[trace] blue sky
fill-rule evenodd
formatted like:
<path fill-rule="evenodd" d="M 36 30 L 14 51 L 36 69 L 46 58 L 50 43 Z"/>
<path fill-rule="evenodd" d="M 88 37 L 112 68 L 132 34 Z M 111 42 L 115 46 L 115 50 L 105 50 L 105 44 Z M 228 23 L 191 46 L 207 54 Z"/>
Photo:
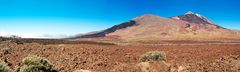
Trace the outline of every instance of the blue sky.
<path fill-rule="evenodd" d="M 209 18 L 218 24 L 227 28 L 234 29 L 240 29 L 240 8 L 239 10 L 240 4 L 240 0 L 0 0 L 0 35 L 6 35 L 15 34 L 19 35 L 23 37 L 59 37 L 67 35 L 72 35 L 80 33 L 83 33 L 105 29 L 117 24 L 124 22 L 141 15 L 146 14 L 153 14 L 158 15 L 164 17 L 170 17 L 179 15 L 183 14 L 188 11 L 192 11 L 203 15 Z"/>

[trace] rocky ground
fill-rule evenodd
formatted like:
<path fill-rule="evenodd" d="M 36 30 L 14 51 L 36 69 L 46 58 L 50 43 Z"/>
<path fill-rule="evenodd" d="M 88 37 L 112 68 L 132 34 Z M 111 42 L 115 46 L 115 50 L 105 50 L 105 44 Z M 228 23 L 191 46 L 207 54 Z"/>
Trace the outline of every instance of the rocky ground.
<path fill-rule="evenodd" d="M 36 55 L 47 58 L 53 64 L 54 64 L 57 71 L 62 72 L 72 72 L 76 70 L 82 70 L 80 69 L 89 70 L 95 72 L 142 72 L 140 67 L 141 63 L 139 60 L 140 56 L 145 53 L 151 51 L 164 51 L 167 56 L 166 62 L 149 62 L 150 69 L 157 69 L 164 68 L 161 70 L 169 72 L 173 71 L 178 72 L 230 72 L 236 72 L 240 71 L 240 46 L 237 42 L 233 43 L 216 43 L 208 44 L 204 42 L 200 44 L 190 44 L 194 42 L 177 42 L 177 44 L 174 44 L 176 42 L 169 42 L 173 44 L 155 44 L 146 45 L 142 44 L 132 45 L 117 45 L 105 44 L 89 43 L 91 44 L 85 43 L 56 43 L 52 44 L 32 43 L 23 43 L 19 44 L 11 42 L 1 42 L 0 47 L 1 51 L 0 56 L 1 59 L 6 61 L 12 69 L 16 70 L 20 66 L 21 60 L 25 57 L 29 55 Z M 3 51 L 4 48 L 8 48 L 8 51 L 6 52 Z M 157 72 L 159 70 L 154 70 Z M 185 43 L 181 44 L 178 43 Z"/>

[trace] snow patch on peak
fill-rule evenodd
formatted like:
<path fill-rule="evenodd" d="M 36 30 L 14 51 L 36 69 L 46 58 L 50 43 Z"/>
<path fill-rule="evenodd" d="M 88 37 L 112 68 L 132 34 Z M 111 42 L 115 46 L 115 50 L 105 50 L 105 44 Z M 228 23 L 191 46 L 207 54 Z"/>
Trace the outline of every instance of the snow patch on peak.
<path fill-rule="evenodd" d="M 206 21 L 212 24 L 216 24 L 215 23 L 209 20 L 209 19 L 202 15 L 196 13 L 195 15 L 197 16 L 205 21 Z"/>
<path fill-rule="evenodd" d="M 195 15 L 199 17 L 203 17 L 203 16 L 197 13 Z"/>
<path fill-rule="evenodd" d="M 187 11 L 189 12 L 185 13 L 185 15 L 190 14 L 195 14 L 191 11 Z"/>

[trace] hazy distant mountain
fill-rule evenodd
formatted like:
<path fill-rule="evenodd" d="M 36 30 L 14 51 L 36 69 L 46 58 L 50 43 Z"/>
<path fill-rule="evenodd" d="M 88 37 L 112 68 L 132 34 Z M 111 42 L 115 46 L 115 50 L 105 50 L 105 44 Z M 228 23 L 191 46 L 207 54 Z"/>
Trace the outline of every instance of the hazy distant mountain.
<path fill-rule="evenodd" d="M 195 40 L 224 39 L 236 39 L 240 38 L 239 33 L 239 32 L 228 29 L 225 28 L 218 25 L 202 15 L 190 12 L 186 12 L 188 13 L 182 15 L 169 18 L 165 18 L 158 16 L 150 14 L 148 14 L 141 16 L 135 18 L 127 22 L 120 24 L 114 26 L 105 30 L 99 32 L 82 35 L 75 37 L 78 38 L 100 38 L 98 37 L 105 38 L 109 38 L 113 37 L 116 38 L 123 40 L 190 40 Z"/>

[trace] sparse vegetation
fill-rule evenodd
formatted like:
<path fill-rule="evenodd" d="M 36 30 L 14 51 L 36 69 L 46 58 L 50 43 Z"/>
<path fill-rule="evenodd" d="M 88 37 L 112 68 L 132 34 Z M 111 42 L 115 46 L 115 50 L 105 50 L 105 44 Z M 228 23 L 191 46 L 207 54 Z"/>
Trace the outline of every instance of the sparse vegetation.
<path fill-rule="evenodd" d="M 161 51 L 152 51 L 148 52 L 144 54 L 140 57 L 140 61 L 142 62 L 153 61 L 165 61 L 166 60 L 166 56 L 165 52 Z"/>
<path fill-rule="evenodd" d="M 55 70 L 53 66 L 47 59 L 36 56 L 29 56 L 25 58 L 22 60 L 22 65 L 19 70 L 18 72 L 55 72 Z"/>
<path fill-rule="evenodd" d="M 5 61 L 0 60 L 0 72 L 11 72 L 11 70 L 8 66 L 7 63 L 3 62 Z"/>
<path fill-rule="evenodd" d="M 7 64 L 13 72 L 18 72 L 23 71 L 27 69 L 32 71 L 33 72 L 40 72 L 38 71 L 33 71 L 39 69 L 43 72 L 48 72 L 53 71 L 53 69 L 49 71 L 43 71 L 42 69 L 46 70 L 42 60 L 41 64 L 35 64 L 27 65 L 22 62 L 25 56 L 29 54 L 33 54 L 39 56 L 46 56 L 52 63 L 55 69 L 59 72 L 67 72 L 82 71 L 81 69 L 100 72 L 110 72 L 108 71 L 117 72 L 141 72 L 146 70 L 148 72 L 152 71 L 159 72 L 180 72 L 189 71 L 196 72 L 196 70 L 199 72 L 204 72 L 208 71 L 217 72 L 238 72 L 234 70 L 240 70 L 240 64 L 239 60 L 240 56 L 234 56 L 229 58 L 228 55 L 239 55 L 240 44 L 226 44 L 221 42 L 211 41 L 160 41 L 146 41 L 140 43 L 143 43 L 147 45 L 141 45 L 137 43 L 135 46 L 133 42 L 132 45 L 110 45 L 88 44 L 79 44 L 75 43 L 73 44 L 65 43 L 61 43 L 48 45 L 44 45 L 33 43 L 26 43 L 22 45 L 18 45 L 15 43 L 10 42 L 8 43 L 2 43 L 0 46 L 0 52 L 2 48 L 9 48 L 11 49 L 9 54 L 5 55 L 2 53 L 0 53 L 1 57 Z M 165 52 L 167 56 L 161 60 L 160 58 L 162 54 L 158 54 L 154 53 L 156 51 Z M 141 60 L 146 62 L 140 62 L 140 55 L 142 58 Z M 218 44 L 207 44 L 209 43 L 220 43 Z M 64 47 L 58 47 L 62 45 L 60 44 L 64 44 Z M 217 50 L 218 55 L 215 54 Z M 185 45 L 179 45 L 181 44 L 187 44 Z M 192 45 L 186 45 L 190 43 Z M 167 61 L 161 61 L 165 59 Z M 226 57 L 221 58 L 225 55 Z M 31 71 L 25 71 L 26 72 L 31 72 Z M 150 56 L 154 56 L 150 58 Z M 46 60 L 45 58 L 42 59 Z"/>
<path fill-rule="evenodd" d="M 9 54 L 11 50 L 11 48 L 1 48 L 1 52 L 4 54 Z"/>

